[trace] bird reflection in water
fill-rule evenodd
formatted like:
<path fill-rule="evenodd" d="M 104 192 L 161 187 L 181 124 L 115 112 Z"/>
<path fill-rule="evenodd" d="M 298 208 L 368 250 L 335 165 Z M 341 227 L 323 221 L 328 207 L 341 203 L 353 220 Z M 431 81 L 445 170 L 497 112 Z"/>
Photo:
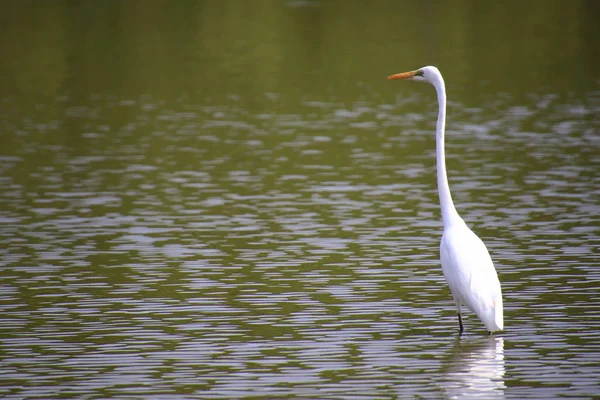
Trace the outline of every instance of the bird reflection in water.
<path fill-rule="evenodd" d="M 451 351 L 445 361 L 446 365 L 443 371 L 443 376 L 440 385 L 447 398 L 454 399 L 483 398 L 488 399 L 504 399 L 505 384 L 504 379 L 505 370 L 504 359 L 504 343 L 503 338 L 490 336 L 473 339 L 457 338 Z"/>

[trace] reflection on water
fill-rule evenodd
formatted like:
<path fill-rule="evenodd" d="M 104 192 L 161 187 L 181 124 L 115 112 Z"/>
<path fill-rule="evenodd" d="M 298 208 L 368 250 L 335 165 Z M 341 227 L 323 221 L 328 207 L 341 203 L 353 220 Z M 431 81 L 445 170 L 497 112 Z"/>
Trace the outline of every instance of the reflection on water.
<path fill-rule="evenodd" d="M 504 390 L 506 386 L 504 380 L 505 369 L 504 364 L 504 338 L 491 336 L 481 338 L 462 340 L 456 338 L 449 360 L 446 365 L 447 372 L 445 373 L 441 384 L 444 389 L 445 398 L 456 399 L 483 398 L 488 399 L 505 399 Z"/>
<path fill-rule="evenodd" d="M 2 281 L 0 339 L 4 397 L 84 396 L 102 392 L 108 396 L 165 394 L 185 398 L 192 392 L 219 399 L 266 394 L 273 397 L 300 396 L 311 398 L 381 395 L 465 398 L 534 397 L 543 393 L 566 393 L 586 397 L 596 392 L 598 373 L 592 365 L 598 355 L 598 305 L 589 301 L 589 293 L 600 281 L 595 254 L 595 177 L 587 129 L 556 133 L 574 150 L 556 152 L 556 136 L 517 135 L 515 122 L 523 114 L 545 119 L 535 103 L 516 114 L 502 108 L 500 99 L 497 114 L 489 114 L 472 133 L 460 113 L 450 125 L 448 148 L 451 184 L 462 214 L 486 240 L 495 259 L 505 294 L 507 330 L 489 338 L 475 316 L 465 315 L 467 335 L 458 339 L 452 300 L 440 271 L 437 250 L 441 227 L 433 176 L 433 134 L 398 116 L 410 104 L 340 108 L 325 103 L 311 104 L 319 135 L 306 133 L 303 114 L 244 116 L 244 109 L 229 108 L 224 115 L 174 117 L 174 113 L 139 104 L 139 114 L 129 125 L 139 130 L 153 121 L 157 133 L 128 140 L 100 132 L 88 138 L 94 146 L 73 156 L 67 145 L 24 145 L 11 156 L 0 158 L 3 174 Z M 374 138 L 369 125 L 353 125 L 359 107 L 362 118 L 382 121 L 385 126 Z"/>
<path fill-rule="evenodd" d="M 435 183 L 433 122 L 436 115 L 434 92 L 427 85 L 390 86 L 385 77 L 410 61 L 406 69 L 435 62 L 417 62 L 436 34 L 399 40 L 397 27 L 414 35 L 432 15 L 419 4 L 407 2 L 401 14 L 392 12 L 399 2 L 378 2 L 367 10 L 348 3 L 336 8 L 350 18 L 337 18 L 335 2 L 286 5 L 265 2 L 259 24 L 256 9 L 248 5 L 203 7 L 199 1 L 163 10 L 133 1 L 119 6 L 89 4 L 78 9 L 57 0 L 20 15 L 17 5 L 5 8 L 2 38 L 22 38 L 27 43 L 5 39 L 0 75 L 0 191 L 0 397 L 8 399 L 73 397 L 208 398 L 469 398 L 592 398 L 599 394 L 600 305 L 593 295 L 600 283 L 598 252 L 599 202 L 597 121 L 598 95 L 593 41 L 587 37 L 592 4 L 578 2 L 533 9 L 538 26 L 553 27 L 546 35 L 528 35 L 497 18 L 512 8 L 456 2 L 442 12 L 451 34 L 440 37 L 442 71 L 446 74 L 450 99 L 447 144 L 449 179 L 458 210 L 489 247 L 503 285 L 506 330 L 490 337 L 475 315 L 465 314 L 466 334 L 458 339 L 454 304 L 439 267 L 438 250 L 441 227 Z M 559 57 L 524 68 L 521 63 L 532 49 Z M 368 30 L 357 30 L 355 21 L 381 21 Z M 570 73 L 558 80 L 554 64 Z M 500 41 L 484 35 L 491 25 Z M 533 7 L 524 3 L 518 9 L 523 16 Z M 119 30 L 103 21 L 120 21 Z"/>

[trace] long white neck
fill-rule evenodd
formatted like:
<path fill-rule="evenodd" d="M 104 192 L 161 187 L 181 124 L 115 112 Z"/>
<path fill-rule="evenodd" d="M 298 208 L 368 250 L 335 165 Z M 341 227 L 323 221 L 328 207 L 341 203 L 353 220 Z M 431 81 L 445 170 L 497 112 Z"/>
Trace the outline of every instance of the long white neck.
<path fill-rule="evenodd" d="M 449 187 L 446 170 L 445 157 L 445 130 L 446 108 L 446 100 L 445 85 L 442 77 L 440 73 L 432 83 L 436 90 L 439 104 L 439 110 L 436 128 L 436 148 L 437 170 L 437 177 L 438 191 L 441 208 L 443 222 L 445 226 L 456 220 L 461 220 L 453 203 Z"/>

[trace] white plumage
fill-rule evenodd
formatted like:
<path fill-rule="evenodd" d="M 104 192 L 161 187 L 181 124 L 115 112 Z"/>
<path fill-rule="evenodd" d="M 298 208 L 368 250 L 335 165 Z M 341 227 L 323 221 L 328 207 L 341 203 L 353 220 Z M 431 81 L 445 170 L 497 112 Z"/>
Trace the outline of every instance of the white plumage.
<path fill-rule="evenodd" d="M 460 303 L 464 304 L 467 308 L 476 314 L 490 332 L 503 329 L 503 307 L 500 283 L 491 258 L 483 241 L 464 224 L 463 220 L 453 222 L 445 227 L 440 246 L 440 252 L 442 269 L 457 306 L 457 313 L 461 314 Z"/>
<path fill-rule="evenodd" d="M 440 246 L 440 256 L 443 273 L 450 288 L 456 304 L 460 333 L 464 332 L 461 314 L 461 303 L 478 316 L 490 333 L 504 328 L 501 286 L 491 258 L 483 241 L 473 232 L 469 229 L 454 207 L 450 191 L 446 172 L 444 142 L 445 136 L 446 98 L 444 79 L 436 67 L 428 66 L 413 71 L 392 75 L 387 79 L 408 79 L 429 82 L 436 88 L 439 106 L 439 110 L 436 128 L 436 151 L 438 191 L 444 228 Z"/>

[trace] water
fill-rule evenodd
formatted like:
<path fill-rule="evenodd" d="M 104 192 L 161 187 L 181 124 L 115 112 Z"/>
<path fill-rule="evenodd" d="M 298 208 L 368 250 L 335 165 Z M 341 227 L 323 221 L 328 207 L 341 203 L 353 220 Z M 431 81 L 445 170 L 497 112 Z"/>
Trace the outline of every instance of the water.
<path fill-rule="evenodd" d="M 598 260 L 600 213 L 598 115 L 600 107 L 597 57 L 589 55 L 598 43 L 588 30 L 598 7 L 581 1 L 559 25 L 553 23 L 565 8 L 539 10 L 543 35 L 521 37 L 514 49 L 479 41 L 482 33 L 511 19 L 482 7 L 469 22 L 429 6 L 406 10 L 419 22 L 444 13 L 446 28 L 471 28 L 475 41 L 463 43 L 454 36 L 423 35 L 392 56 L 385 43 L 397 43 L 397 17 L 385 10 L 398 2 L 383 2 L 366 11 L 354 3 L 263 3 L 260 8 L 219 7 L 193 2 L 172 10 L 130 2 L 125 8 L 57 3 L 8 6 L 7 16 L 20 16 L 28 24 L 2 23 L 3 37 L 25 37 L 29 49 L 4 41 L 0 106 L 0 244 L 0 396 L 4 398 L 330 398 L 590 398 L 600 395 L 600 264 Z M 447 154 L 451 189 L 460 214 L 488 245 L 503 285 L 506 330 L 489 337 L 473 313 L 465 313 L 466 334 L 458 338 L 454 306 L 440 269 L 438 251 L 441 227 L 434 172 L 435 93 L 427 84 L 385 81 L 385 75 L 431 63 L 439 64 L 449 87 Z M 461 54 L 511 54 L 492 65 L 486 57 L 457 58 L 447 47 Z M 129 32 L 116 33 L 100 22 L 118 15 Z M 361 38 L 350 21 L 377 21 Z M 533 48 L 539 61 L 519 70 L 520 62 Z M 520 32 L 514 25 L 496 34 L 509 40 Z M 473 9 L 466 1 L 453 11 Z"/>

